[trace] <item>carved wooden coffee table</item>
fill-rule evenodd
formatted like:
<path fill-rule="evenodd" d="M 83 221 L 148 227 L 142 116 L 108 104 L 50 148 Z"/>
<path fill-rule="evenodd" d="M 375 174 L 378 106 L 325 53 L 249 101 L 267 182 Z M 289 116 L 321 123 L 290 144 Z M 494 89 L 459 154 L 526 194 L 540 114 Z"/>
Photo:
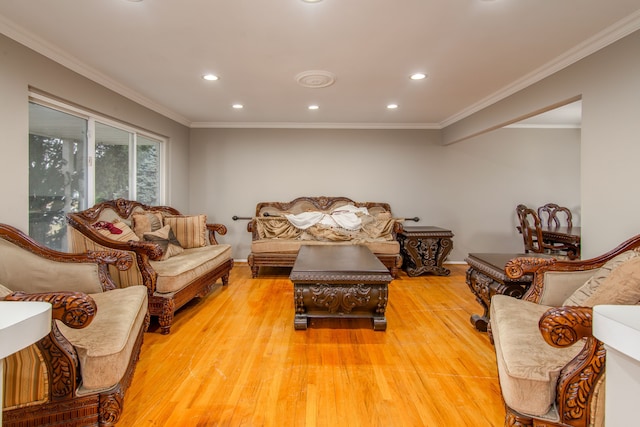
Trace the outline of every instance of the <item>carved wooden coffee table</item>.
<path fill-rule="evenodd" d="M 387 326 L 385 314 L 388 298 L 388 285 L 392 279 L 389 271 L 367 247 L 358 245 L 329 245 L 325 246 L 303 245 L 300 249 L 296 260 L 290 274 L 290 278 L 294 286 L 294 301 L 295 309 L 294 328 L 302 330 L 307 329 L 309 318 L 371 318 L 374 330 L 385 331 Z"/>

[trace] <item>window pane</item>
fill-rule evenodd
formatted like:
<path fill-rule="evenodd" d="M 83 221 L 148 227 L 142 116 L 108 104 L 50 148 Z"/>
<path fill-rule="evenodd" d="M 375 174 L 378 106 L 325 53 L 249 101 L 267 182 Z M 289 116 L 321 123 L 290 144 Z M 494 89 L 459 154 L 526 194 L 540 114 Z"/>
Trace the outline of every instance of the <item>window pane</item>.
<path fill-rule="evenodd" d="M 53 249 L 66 251 L 66 213 L 86 208 L 86 150 L 87 120 L 30 102 L 29 112 L 29 235 L 39 242 Z"/>
<path fill-rule="evenodd" d="M 110 126 L 96 122 L 95 127 L 95 203 L 118 198 L 130 199 L 129 190 L 129 182 L 130 178 L 129 167 L 130 163 L 129 154 L 129 148 L 133 137 L 132 133 Z"/>
<path fill-rule="evenodd" d="M 139 202 L 151 205 L 158 205 L 158 196 L 160 193 L 160 181 L 159 166 L 160 162 L 159 155 L 160 144 L 159 142 L 143 136 L 138 135 L 136 143 L 136 159 L 137 157 L 136 172 L 137 177 L 136 184 L 136 198 Z"/>

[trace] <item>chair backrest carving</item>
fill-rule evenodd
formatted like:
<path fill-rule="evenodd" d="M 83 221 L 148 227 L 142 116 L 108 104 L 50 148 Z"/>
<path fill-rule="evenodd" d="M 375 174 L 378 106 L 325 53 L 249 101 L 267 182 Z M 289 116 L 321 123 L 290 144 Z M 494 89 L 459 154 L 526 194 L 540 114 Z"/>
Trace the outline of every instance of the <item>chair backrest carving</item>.
<path fill-rule="evenodd" d="M 563 223 L 560 218 L 564 218 L 564 224 L 569 227 L 573 227 L 572 220 L 572 214 L 569 208 L 560 206 L 554 203 L 548 203 L 539 207 L 537 211 L 538 216 L 543 224 L 544 224 L 546 218 L 546 225 L 549 227 L 560 227 Z"/>

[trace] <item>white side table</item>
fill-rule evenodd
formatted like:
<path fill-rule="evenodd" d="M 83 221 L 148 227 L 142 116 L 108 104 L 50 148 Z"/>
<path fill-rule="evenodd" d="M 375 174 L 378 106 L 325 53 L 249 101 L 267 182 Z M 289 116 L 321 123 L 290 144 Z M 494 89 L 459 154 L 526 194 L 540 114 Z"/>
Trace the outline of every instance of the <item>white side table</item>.
<path fill-rule="evenodd" d="M 26 302 L 0 301 L 0 425 L 2 425 L 3 387 L 4 380 L 3 359 L 8 356 L 36 342 L 49 333 L 51 328 L 51 313 L 52 307 L 50 303 L 42 302 Z"/>
<path fill-rule="evenodd" d="M 593 335 L 605 344 L 606 352 L 606 379 L 605 418 L 607 427 L 629 426 L 630 420 L 637 419 L 637 406 L 640 393 L 640 306 L 600 305 L 593 308 Z"/>

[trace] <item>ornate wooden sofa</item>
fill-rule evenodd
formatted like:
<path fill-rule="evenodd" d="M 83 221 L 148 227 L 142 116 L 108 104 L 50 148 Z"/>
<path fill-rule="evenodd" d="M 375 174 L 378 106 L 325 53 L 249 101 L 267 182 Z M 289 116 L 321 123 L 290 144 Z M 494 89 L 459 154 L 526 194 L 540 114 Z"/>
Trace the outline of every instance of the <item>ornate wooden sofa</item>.
<path fill-rule="evenodd" d="M 63 426 L 111 426 L 117 422 L 122 412 L 125 392 L 130 384 L 138 359 L 145 331 L 149 324 L 147 294 L 145 286 L 118 287 L 111 279 L 108 266 L 124 271 L 133 265 L 133 257 L 122 251 L 92 252 L 84 254 L 71 254 L 53 251 L 40 245 L 15 228 L 0 223 L 0 301 L 44 301 L 52 304 L 52 317 L 51 332 L 36 343 L 4 359 L 3 427 L 52 425 Z"/>
<path fill-rule="evenodd" d="M 150 315 L 158 317 L 161 333 L 169 334 L 175 311 L 194 298 L 203 296 L 209 293 L 219 278 L 226 287 L 233 264 L 230 245 L 217 243 L 215 232 L 224 236 L 228 230 L 221 224 L 207 224 L 205 215 L 186 216 L 169 206 L 150 206 L 134 201 L 119 199 L 100 203 L 84 211 L 67 214 L 69 246 L 74 252 L 113 249 L 129 251 L 137 261 L 130 272 L 112 272 L 115 282 L 125 284 L 138 283 L 146 285 L 148 291 Z M 152 235 L 170 229 L 181 245 L 180 251 L 167 234 L 163 240 L 154 235 L 149 242 L 142 237 L 150 238 L 149 229 Z M 123 233 L 111 234 L 107 231 L 114 225 L 121 229 Z M 153 221 L 159 224 L 153 228 Z"/>
<path fill-rule="evenodd" d="M 254 278 L 258 275 L 260 266 L 293 267 L 300 245 L 340 245 L 361 244 L 367 246 L 389 270 L 393 277 L 397 277 L 398 269 L 402 264 L 399 244 L 396 239 L 396 233 L 401 230 L 401 219 L 393 218 L 389 204 L 376 202 L 357 202 L 345 197 L 300 197 L 288 202 L 261 202 L 257 204 L 255 214 L 248 224 L 247 230 L 252 233 L 251 252 L 247 259 Z M 351 231 L 334 227 L 318 225 L 302 230 L 292 225 L 285 216 L 289 214 L 296 215 L 309 212 L 328 214 L 344 208 L 349 205 L 358 208 L 366 208 L 368 215 L 363 216 L 362 229 L 358 231 Z"/>
<path fill-rule="evenodd" d="M 560 261 L 555 259 L 524 257 L 511 260 L 504 271 L 514 280 L 525 274 L 533 274 L 533 283 L 521 300 L 504 295 L 497 295 L 492 298 L 489 332 L 495 347 L 500 384 L 506 407 L 505 426 L 604 426 L 604 385 L 606 352 L 603 343 L 591 335 L 592 307 L 601 304 L 621 304 L 630 305 L 640 303 L 640 236 L 636 236 L 606 254 L 588 260 Z"/>

